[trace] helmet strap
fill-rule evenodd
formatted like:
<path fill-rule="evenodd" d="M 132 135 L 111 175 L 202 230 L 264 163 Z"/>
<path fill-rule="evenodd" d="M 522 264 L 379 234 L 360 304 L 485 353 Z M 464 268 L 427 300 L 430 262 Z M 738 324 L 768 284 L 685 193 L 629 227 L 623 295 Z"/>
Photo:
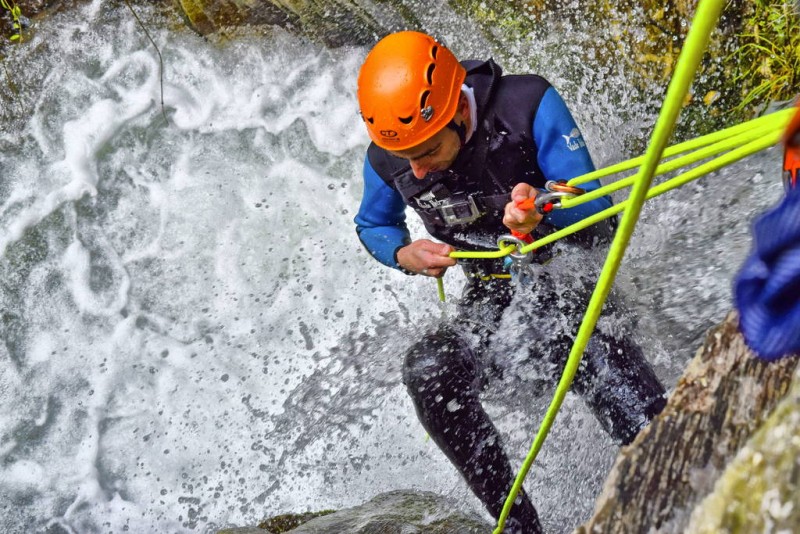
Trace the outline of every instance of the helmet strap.
<path fill-rule="evenodd" d="M 465 146 L 466 140 L 466 124 L 463 120 L 460 125 L 455 122 L 455 120 L 451 120 L 447 125 L 447 127 L 453 130 L 458 136 L 460 140 L 461 147 Z"/>

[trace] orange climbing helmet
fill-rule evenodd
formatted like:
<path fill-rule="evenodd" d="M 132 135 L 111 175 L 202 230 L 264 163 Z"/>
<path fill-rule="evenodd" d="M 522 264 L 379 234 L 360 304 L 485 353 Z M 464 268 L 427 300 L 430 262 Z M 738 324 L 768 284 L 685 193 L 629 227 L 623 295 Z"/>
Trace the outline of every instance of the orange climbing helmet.
<path fill-rule="evenodd" d="M 359 72 L 357 92 L 361 114 L 371 138 L 379 147 L 389 150 L 403 150 L 416 146 L 430 138 L 449 123 L 456 112 L 466 71 L 450 51 L 428 35 L 413 31 L 403 31 L 388 35 L 379 41 L 368 54 Z"/>

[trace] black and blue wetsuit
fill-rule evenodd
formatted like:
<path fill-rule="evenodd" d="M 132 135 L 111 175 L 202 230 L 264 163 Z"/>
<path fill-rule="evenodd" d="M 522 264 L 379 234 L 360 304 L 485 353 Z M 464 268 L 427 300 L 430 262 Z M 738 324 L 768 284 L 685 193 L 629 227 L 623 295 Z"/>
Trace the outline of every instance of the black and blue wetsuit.
<path fill-rule="evenodd" d="M 525 84 L 532 100 L 538 100 L 539 104 L 524 136 L 520 136 L 519 142 L 526 142 L 532 153 L 528 155 L 531 169 L 530 176 L 507 174 L 491 181 L 501 182 L 488 187 L 495 195 L 488 195 L 484 189 L 481 194 L 491 199 L 499 197 L 489 208 L 494 208 L 494 231 L 488 243 L 462 242 L 457 245 L 445 236 L 440 236 L 424 214 L 420 214 L 432 235 L 466 250 L 480 250 L 495 246 L 497 237 L 509 231 L 497 221 L 502 219 L 502 208 L 510 199 L 510 188 L 521 182 L 543 187 L 545 179 L 567 180 L 595 170 L 583 139 L 571 114 L 556 90 L 540 77 L 505 76 L 503 80 L 513 78 L 515 82 Z M 405 224 L 405 210 L 408 205 L 419 208 L 413 201 L 408 203 L 391 179 L 383 179 L 376 170 L 388 157 L 401 172 L 408 169 L 408 163 L 391 156 L 373 144 L 364 163 L 364 190 L 360 209 L 355 219 L 359 238 L 373 257 L 388 267 L 399 268 L 395 257 L 397 250 L 410 242 L 410 236 Z M 562 228 L 612 206 L 610 198 L 603 197 L 566 210 L 554 210 L 543 219 L 540 230 Z M 480 127 L 455 162 L 453 167 L 465 166 L 481 159 L 483 146 L 470 147 L 482 141 Z M 448 175 L 461 176 L 452 168 L 440 173 L 431 173 L 422 181 L 409 175 L 401 177 L 411 182 L 411 192 L 428 189 L 431 183 L 446 181 Z M 477 65 L 473 64 L 465 84 L 480 76 L 475 73 L 499 75 L 499 67 L 490 61 Z M 597 179 L 580 186 L 590 192 L 601 185 Z M 490 143 L 499 136 L 508 136 L 511 132 L 501 133 L 492 126 Z M 487 226 L 484 221 L 469 226 L 471 231 Z M 491 98 L 491 93 L 481 93 L 476 90 L 476 97 Z M 485 122 L 491 120 L 486 112 L 478 116 Z M 505 152 L 517 149 L 513 147 L 505 147 Z M 524 78 L 532 78 L 532 84 Z"/>
<path fill-rule="evenodd" d="M 473 91 L 478 125 L 450 168 L 415 179 L 407 162 L 371 144 L 364 166 L 365 193 L 355 221 L 359 237 L 370 254 L 386 266 L 397 268 L 396 250 L 411 242 L 405 222 L 405 207 L 410 206 L 419 214 L 431 236 L 465 251 L 494 248 L 498 236 L 508 233 L 501 220 L 513 186 L 524 182 L 542 188 L 546 179 L 565 180 L 595 169 L 573 117 L 554 88 L 539 76 L 503 76 L 497 64 L 489 62 L 464 62 L 468 72 L 465 85 Z M 495 427 L 482 407 L 478 394 L 496 367 L 492 355 L 521 349 L 493 336 L 496 326 L 508 308 L 523 300 L 515 343 L 537 340 L 524 348 L 531 363 L 552 369 L 554 382 L 558 378 L 590 295 L 591 280 L 579 281 L 567 288 L 544 272 L 530 288 L 513 288 L 507 280 L 489 276 L 502 272 L 502 264 L 495 259 L 461 263 L 468 277 L 456 319 L 439 325 L 413 345 L 404 358 L 403 378 L 422 424 L 494 517 L 498 517 L 514 478 Z M 597 332 L 592 336 L 573 386 L 612 437 L 621 443 L 629 442 L 665 405 L 664 389 L 639 349 L 628 337 Z M 570 209 L 553 211 L 534 229 L 534 239 L 612 206 L 606 196 Z M 542 531 L 534 506 L 523 492 L 508 520 L 506 532 L 529 534 Z M 583 230 L 570 240 L 575 244 L 589 247 L 608 240 L 613 229 L 610 222 Z M 550 255 L 546 246 L 535 254 L 536 261 L 546 261 Z M 611 300 L 603 310 L 613 314 L 619 303 Z M 541 322 L 547 314 L 559 314 L 563 320 Z M 600 187 L 596 180 L 582 186 L 590 190 Z"/>

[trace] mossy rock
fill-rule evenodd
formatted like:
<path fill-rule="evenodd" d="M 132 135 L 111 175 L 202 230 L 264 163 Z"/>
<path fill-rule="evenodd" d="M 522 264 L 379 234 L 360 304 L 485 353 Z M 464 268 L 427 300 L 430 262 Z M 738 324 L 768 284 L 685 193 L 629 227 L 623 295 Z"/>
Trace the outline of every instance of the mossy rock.
<path fill-rule="evenodd" d="M 800 375 L 796 375 L 791 393 L 782 401 L 764 424 L 726 469 L 716 484 L 714 491 L 694 510 L 687 534 L 712 534 L 742 532 L 800 532 Z"/>
<path fill-rule="evenodd" d="M 311 512 L 299 514 L 286 514 L 273 517 L 259 524 L 258 527 L 272 534 L 281 534 L 289 531 L 307 522 L 312 519 L 335 513 L 335 510 L 326 510 L 318 512 Z"/>
<path fill-rule="evenodd" d="M 333 47 L 342 45 L 365 44 L 373 41 L 375 33 L 385 33 L 384 25 L 378 22 L 365 7 L 354 1 L 344 0 L 335 0 L 328 2 L 317 2 L 313 0 L 286 2 L 277 0 L 269 1 L 247 0 L 172 0 L 177 3 L 194 29 L 204 35 L 229 32 L 237 28 L 247 27 L 278 26 L 289 29 L 294 32 Z"/>
<path fill-rule="evenodd" d="M 458 502 L 427 492 L 395 490 L 378 495 L 365 504 L 336 512 L 328 511 L 304 514 L 276 516 L 260 524 L 258 528 L 230 529 L 222 530 L 217 534 L 256 534 L 260 532 L 300 534 L 325 534 L 336 533 L 359 534 L 485 534 L 494 528 L 476 513 L 460 511 Z"/>

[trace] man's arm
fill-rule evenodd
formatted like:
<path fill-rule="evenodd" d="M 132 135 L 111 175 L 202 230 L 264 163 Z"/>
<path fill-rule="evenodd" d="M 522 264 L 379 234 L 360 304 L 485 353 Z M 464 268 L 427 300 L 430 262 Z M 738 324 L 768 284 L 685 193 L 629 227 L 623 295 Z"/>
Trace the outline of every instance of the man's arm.
<path fill-rule="evenodd" d="M 456 264 L 456 260 L 448 256 L 454 250 L 452 246 L 425 239 L 411 241 L 405 222 L 405 204 L 400 194 L 382 181 L 366 157 L 364 167 L 364 192 L 360 208 L 355 220 L 358 235 L 368 252 L 379 262 L 408 274 L 416 273 L 436 277 L 442 276 L 448 267 Z"/>
<path fill-rule="evenodd" d="M 542 98 L 533 123 L 533 135 L 538 151 L 537 161 L 547 180 L 568 180 L 595 170 L 585 142 L 575 121 L 563 100 L 554 88 L 549 87 Z M 558 228 L 563 228 L 612 206 L 611 198 L 607 196 L 567 209 L 558 209 L 545 216 L 544 221 Z M 600 180 L 593 180 L 579 186 L 587 191 L 591 191 L 600 187 Z"/>
<path fill-rule="evenodd" d="M 376 260 L 383 264 L 396 269 L 402 270 L 397 261 L 396 254 L 399 249 L 411 242 L 410 235 L 405 223 L 405 204 L 400 194 L 385 183 L 378 175 L 366 157 L 363 170 L 364 184 L 364 192 L 359 210 L 354 220 L 359 238 L 366 249 Z"/>

